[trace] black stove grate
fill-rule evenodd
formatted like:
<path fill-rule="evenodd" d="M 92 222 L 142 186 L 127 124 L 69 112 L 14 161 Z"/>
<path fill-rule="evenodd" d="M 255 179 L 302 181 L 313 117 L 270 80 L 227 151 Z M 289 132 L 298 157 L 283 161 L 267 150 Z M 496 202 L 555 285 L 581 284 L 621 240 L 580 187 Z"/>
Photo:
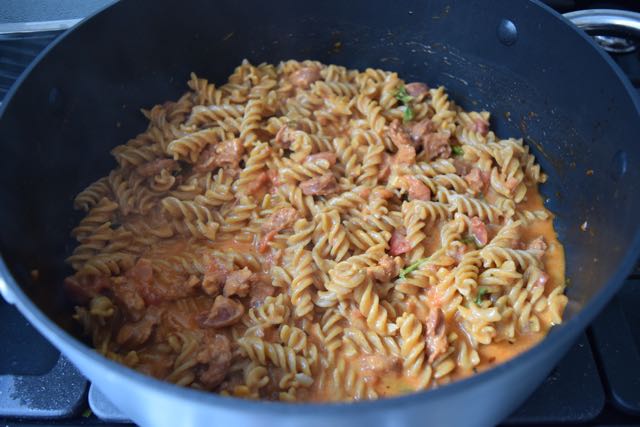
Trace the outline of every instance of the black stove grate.
<path fill-rule="evenodd" d="M 587 425 L 616 424 L 621 425 L 640 424 L 640 312 L 636 311 L 640 304 L 640 267 L 638 265 L 620 293 L 580 339 L 527 402 L 505 421 L 505 425 L 533 425 L 569 423 Z M 114 423 L 127 423 L 127 419 L 95 388 L 90 386 L 74 367 L 38 334 L 14 308 L 0 301 L 0 347 L 6 351 L 0 351 L 0 424 L 8 426 L 49 425 L 106 425 Z M 13 83 L 38 53 L 60 33 L 40 33 L 24 35 L 0 36 L 0 102 L 4 97 Z M 640 63 L 637 52 L 616 59 L 636 84 L 640 83 Z"/>

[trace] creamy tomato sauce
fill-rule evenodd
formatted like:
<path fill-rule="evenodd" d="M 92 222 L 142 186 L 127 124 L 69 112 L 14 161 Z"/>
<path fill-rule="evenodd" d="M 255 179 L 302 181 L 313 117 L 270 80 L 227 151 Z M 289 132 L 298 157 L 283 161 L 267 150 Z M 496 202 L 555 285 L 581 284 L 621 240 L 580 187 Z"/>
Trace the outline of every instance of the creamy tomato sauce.
<path fill-rule="evenodd" d="M 463 111 L 442 87 L 432 88 L 423 82 L 405 82 L 395 73 L 371 68 L 361 71 L 310 61 L 254 65 L 245 60 L 222 86 L 192 75 L 185 96 L 147 110 L 148 130 L 112 151 L 118 166 L 78 195 L 73 205 L 87 214 L 72 234 L 79 244 L 67 261 L 75 271 L 64 283 L 76 306 L 74 315 L 99 353 L 149 375 L 184 386 L 242 398 L 294 401 L 360 400 L 391 396 L 440 386 L 504 362 L 539 342 L 564 311 L 564 253 L 537 187 L 547 180 L 522 140 L 498 138 L 491 130 L 489 111 Z"/>

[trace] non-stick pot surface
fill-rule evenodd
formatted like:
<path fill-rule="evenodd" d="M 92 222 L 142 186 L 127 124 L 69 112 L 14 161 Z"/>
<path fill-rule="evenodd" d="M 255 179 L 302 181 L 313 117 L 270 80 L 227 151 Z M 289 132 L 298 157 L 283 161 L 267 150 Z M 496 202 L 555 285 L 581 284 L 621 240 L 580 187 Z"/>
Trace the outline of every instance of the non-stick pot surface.
<path fill-rule="evenodd" d="M 0 125 L 2 140 L 0 164 L 0 249 L 7 267 L 2 273 L 22 312 L 125 412 L 138 422 L 149 425 L 227 422 L 335 424 L 355 425 L 430 421 L 435 424 L 492 424 L 508 414 L 534 389 L 585 325 L 614 293 L 636 258 L 639 239 L 635 215 L 640 203 L 633 195 L 633 184 L 638 182 L 640 149 L 631 139 L 640 132 L 637 103 L 616 67 L 585 37 L 544 6 L 528 1 L 484 1 L 320 2 L 179 2 L 142 0 L 119 2 L 67 35 L 42 58 L 6 104 Z M 52 324 L 43 313 L 67 328 L 71 312 L 59 285 L 69 271 L 63 262 L 73 246 L 67 235 L 80 216 L 71 210 L 73 195 L 114 166 L 108 151 L 144 129 L 144 119 L 137 109 L 180 96 L 191 70 L 219 84 L 245 56 L 254 63 L 307 58 L 358 68 L 374 67 L 396 71 L 405 79 L 445 85 L 454 100 L 466 108 L 491 110 L 493 126 L 499 136 L 524 136 L 550 177 L 542 189 L 556 215 L 556 227 L 566 248 L 570 303 L 566 314 L 571 321 L 553 331 L 547 340 L 524 355 L 485 374 L 433 391 L 395 399 L 351 405 L 288 405 L 266 402 L 248 402 L 182 389 L 141 376 L 105 360 Z M 37 268 L 41 278 L 35 283 L 28 272 Z M 579 226 L 586 221 L 586 233 Z"/>

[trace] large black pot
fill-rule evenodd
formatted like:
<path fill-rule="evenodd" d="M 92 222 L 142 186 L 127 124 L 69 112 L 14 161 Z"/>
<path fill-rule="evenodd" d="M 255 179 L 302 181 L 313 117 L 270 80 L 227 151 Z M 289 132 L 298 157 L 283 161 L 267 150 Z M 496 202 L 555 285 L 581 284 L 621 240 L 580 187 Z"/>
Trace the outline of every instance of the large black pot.
<path fill-rule="evenodd" d="M 586 326 L 617 291 L 636 258 L 640 244 L 637 215 L 640 205 L 634 185 L 640 182 L 640 124 L 637 98 L 617 67 L 587 37 L 550 9 L 534 1 L 407 0 L 390 2 L 364 0 L 308 2 L 128 0 L 116 4 L 70 31 L 40 57 L 8 98 L 0 123 L 0 249 L 2 253 L 0 290 L 21 312 L 127 415 L 142 425 L 220 424 L 352 426 L 382 424 L 485 425 L 497 423 L 530 394 Z M 492 123 L 498 135 L 525 137 L 550 177 L 542 190 L 556 216 L 556 227 L 566 248 L 569 302 L 565 324 L 554 329 L 541 344 L 509 362 L 474 377 L 434 390 L 386 400 L 348 404 L 291 404 L 238 400 L 178 387 L 147 377 L 107 360 L 68 333 L 69 306 L 61 291 L 62 278 L 68 273 L 63 260 L 70 252 L 69 230 L 79 218 L 72 210 L 72 196 L 114 166 L 108 151 L 145 128 L 137 109 L 180 96 L 190 71 L 221 83 L 245 57 L 255 63 L 307 58 L 359 68 L 375 67 L 397 71 L 403 78 L 445 85 L 455 100 L 465 107 L 493 111 Z M 28 274 L 35 267 L 42 273 L 37 283 Z M 579 225 L 589 223 L 585 233 Z M 341 50 L 332 48 L 340 40 Z"/>

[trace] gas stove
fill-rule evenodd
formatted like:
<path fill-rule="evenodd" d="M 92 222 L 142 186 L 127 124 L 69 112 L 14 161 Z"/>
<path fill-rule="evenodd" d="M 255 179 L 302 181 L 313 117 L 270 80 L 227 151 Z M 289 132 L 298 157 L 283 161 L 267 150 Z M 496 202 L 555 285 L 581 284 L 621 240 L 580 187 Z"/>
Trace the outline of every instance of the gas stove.
<path fill-rule="evenodd" d="M 580 338 L 534 394 L 516 411 L 504 421 L 504 425 L 576 424 L 581 425 L 640 425 L 640 313 L 637 309 L 640 304 L 640 264 L 628 278 L 621 291 Z M 98 426 L 130 422 L 124 416 L 24 319 L 16 309 L 0 300 L 0 425 L 21 426 L 33 425 Z M 73 14 L 45 22 L 39 21 L 33 25 L 41 31 L 24 33 L 17 32 L 25 25 L 3 24 L 3 16 L 0 10 L 0 103 L 14 82 L 40 51 L 59 36 L 61 27 L 74 23 Z M 600 2 L 573 0 L 548 0 L 548 4 L 561 12 L 587 8 L 620 8 L 640 11 L 640 4 L 634 1 Z M 640 50 L 631 43 L 623 52 L 611 54 L 640 91 Z M 95 7 L 102 5 L 97 1 Z"/>

